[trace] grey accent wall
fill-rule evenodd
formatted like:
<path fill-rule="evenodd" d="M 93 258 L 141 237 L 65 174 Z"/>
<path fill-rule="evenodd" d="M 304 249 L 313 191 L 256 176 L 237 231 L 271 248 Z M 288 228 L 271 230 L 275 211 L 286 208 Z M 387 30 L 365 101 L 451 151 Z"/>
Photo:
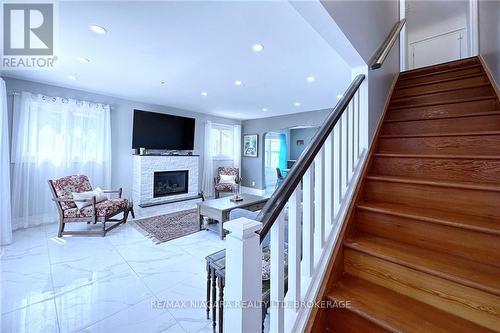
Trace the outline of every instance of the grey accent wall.
<path fill-rule="evenodd" d="M 235 120 L 211 116 L 210 115 L 164 106 L 131 101 L 118 98 L 71 89 L 40 83 L 16 79 L 7 77 L 3 77 L 6 83 L 7 91 L 25 91 L 53 96 L 83 100 L 98 103 L 103 103 L 111 105 L 111 131 L 112 153 L 112 187 L 123 187 L 125 196 L 130 196 L 132 185 L 132 153 L 133 155 L 132 142 L 133 110 L 137 109 L 190 117 L 196 118 L 194 152 L 198 154 L 202 155 L 204 150 L 204 125 L 205 121 L 210 120 L 217 123 L 228 124 L 239 124 L 240 120 Z M 12 96 L 9 96 L 8 101 L 10 119 L 12 119 Z M 203 158 L 200 156 L 200 173 L 203 166 Z M 202 177 L 199 177 L 200 181 L 200 189 Z M 10 123 L 10 130 L 12 127 L 12 123 Z"/>
<path fill-rule="evenodd" d="M 500 1 L 492 1 L 482 0 L 478 2 L 479 8 L 479 52 L 483 57 L 495 80 L 498 86 L 500 86 Z"/>
<path fill-rule="evenodd" d="M 242 134 L 258 134 L 258 145 L 259 149 L 257 158 L 247 157 L 242 157 L 242 186 L 251 187 L 259 189 L 264 189 L 264 161 L 263 157 L 264 147 L 264 134 L 271 131 L 278 132 L 291 127 L 300 126 L 321 126 L 328 114 L 328 110 L 320 110 L 286 115 L 273 117 L 250 120 L 246 120 L 242 122 Z M 254 181 L 255 185 L 251 185 Z"/>
<path fill-rule="evenodd" d="M 399 20 L 399 2 L 394 0 L 366 1 L 356 1 L 322 1 L 322 4 L 363 59 L 367 65 L 377 49 L 383 42 L 390 32 L 393 27 Z M 395 77 L 399 72 L 399 40 L 394 45 L 382 68 L 368 72 L 369 126 L 369 136 L 372 140 L 384 110 L 384 106 L 387 99 L 390 87 Z"/>
<path fill-rule="evenodd" d="M 289 159 L 293 160 L 297 160 L 300 155 L 310 142 L 313 137 L 316 133 L 318 129 L 316 126 L 312 128 L 298 128 L 290 129 L 289 143 L 290 149 Z M 303 145 L 297 145 L 297 140 L 305 141 Z"/>

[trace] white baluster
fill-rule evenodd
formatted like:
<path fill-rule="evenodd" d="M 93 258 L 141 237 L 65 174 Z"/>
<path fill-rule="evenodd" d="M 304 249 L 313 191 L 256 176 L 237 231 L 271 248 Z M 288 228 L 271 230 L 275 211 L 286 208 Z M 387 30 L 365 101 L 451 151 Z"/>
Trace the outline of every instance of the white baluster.
<path fill-rule="evenodd" d="M 304 277 L 311 278 L 314 270 L 314 238 L 313 225 L 314 221 L 313 198 L 313 165 L 311 165 L 304 175 L 303 180 L 303 249 L 302 272 Z"/>
<path fill-rule="evenodd" d="M 347 121 L 348 117 L 345 111 L 342 117 L 342 151 L 341 155 L 342 169 L 342 197 L 343 199 L 346 189 L 347 189 L 349 173 L 348 170 L 348 125 Z"/>
<path fill-rule="evenodd" d="M 355 109 L 355 102 L 353 99 L 352 104 L 352 106 L 349 113 L 351 130 L 350 129 L 349 148 L 350 154 L 349 158 L 350 158 L 349 178 L 349 182 L 350 182 L 354 169 L 354 164 L 355 138 L 355 121 L 354 117 Z"/>
<path fill-rule="evenodd" d="M 301 259 L 301 232 L 302 228 L 301 221 L 301 195 L 300 184 L 292 194 L 288 202 L 288 291 L 286 297 L 287 300 L 295 303 L 301 302 L 301 271 L 300 267 Z M 293 310 L 299 311 L 298 307 Z"/>
<path fill-rule="evenodd" d="M 351 132 L 352 124 L 351 117 L 352 101 L 351 101 L 344 112 L 346 120 L 346 174 L 346 187 L 349 186 L 349 181 L 351 173 L 351 143 L 352 145 L 351 138 Z"/>
<path fill-rule="evenodd" d="M 334 218 L 334 156 L 334 134 L 332 131 L 325 142 L 324 149 L 325 150 L 324 159 L 325 164 L 324 177 L 325 190 L 324 192 L 325 220 L 325 224 L 327 227 L 326 233 L 328 234 L 331 228 Z"/>
<path fill-rule="evenodd" d="M 341 179 L 342 171 L 342 153 L 341 155 L 342 147 L 342 134 L 341 122 L 338 122 L 334 129 L 334 163 L 333 187 L 334 189 L 333 195 L 334 205 L 334 219 L 338 213 L 340 208 L 340 204 L 342 193 L 342 183 Z"/>
<path fill-rule="evenodd" d="M 270 288 L 270 298 L 271 302 L 270 311 L 270 332 L 274 332 L 279 333 L 284 332 L 284 285 L 285 277 L 284 268 L 285 264 L 284 257 L 284 222 L 284 212 L 282 211 L 272 226 L 270 232 L 270 248 L 271 256 L 270 271 L 271 275 Z"/>
<path fill-rule="evenodd" d="M 361 104 L 360 103 L 360 94 L 359 90 L 356 94 L 357 98 L 357 126 L 358 130 L 357 135 L 357 143 L 358 141 L 357 148 L 357 159 L 359 160 L 361 148 L 360 134 L 361 130 L 360 115 Z"/>
<path fill-rule="evenodd" d="M 314 216 L 315 226 L 314 230 L 315 256 L 315 264 L 319 261 L 321 252 L 324 245 L 325 237 L 324 203 L 324 147 L 322 147 L 318 153 L 315 158 L 314 164 L 315 168 L 314 179 Z"/>

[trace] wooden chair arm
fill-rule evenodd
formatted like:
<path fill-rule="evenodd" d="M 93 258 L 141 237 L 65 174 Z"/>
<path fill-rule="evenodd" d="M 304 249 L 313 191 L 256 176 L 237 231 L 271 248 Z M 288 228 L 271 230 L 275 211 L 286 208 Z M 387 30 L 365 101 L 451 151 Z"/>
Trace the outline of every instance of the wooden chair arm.
<path fill-rule="evenodd" d="M 82 199 L 64 198 L 52 198 L 53 201 L 60 202 L 86 202 L 90 200 L 88 199 Z M 95 200 L 95 195 L 94 197 L 94 202 Z"/>
<path fill-rule="evenodd" d="M 119 189 L 109 189 L 103 190 L 103 193 L 107 194 L 112 193 L 117 193 L 120 199 L 122 196 L 123 189 L 121 188 L 117 188 Z"/>

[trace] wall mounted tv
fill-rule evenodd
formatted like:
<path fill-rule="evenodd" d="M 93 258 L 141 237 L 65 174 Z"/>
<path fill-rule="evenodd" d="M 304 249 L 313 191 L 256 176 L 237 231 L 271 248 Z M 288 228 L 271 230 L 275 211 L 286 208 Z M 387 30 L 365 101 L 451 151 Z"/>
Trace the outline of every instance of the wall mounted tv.
<path fill-rule="evenodd" d="M 195 119 L 191 118 L 138 110 L 134 110 L 133 133 L 132 148 L 137 149 L 141 148 L 152 149 L 177 150 L 194 150 Z"/>

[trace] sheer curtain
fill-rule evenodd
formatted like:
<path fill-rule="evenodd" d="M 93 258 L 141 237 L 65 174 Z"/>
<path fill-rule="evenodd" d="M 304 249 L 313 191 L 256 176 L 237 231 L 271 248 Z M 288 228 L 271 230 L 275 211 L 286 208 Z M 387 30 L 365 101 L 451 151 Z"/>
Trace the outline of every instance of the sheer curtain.
<path fill-rule="evenodd" d="M 0 245 L 6 245 L 11 243 L 12 239 L 11 212 L 10 181 L 9 141 L 8 118 L 6 86 L 4 80 L 0 77 L 0 141 L 1 139 L 0 146 Z"/>
<path fill-rule="evenodd" d="M 233 128 L 233 138 L 234 142 L 233 147 L 233 166 L 239 168 L 240 170 L 240 176 L 241 174 L 241 149 L 242 151 L 241 142 L 241 125 L 234 125 Z"/>
<path fill-rule="evenodd" d="M 84 174 L 88 176 L 93 186 L 110 188 L 111 178 L 111 140 L 110 109 L 109 105 L 96 104 L 87 102 L 22 92 L 19 96 L 15 96 L 14 105 L 12 160 L 14 164 L 12 190 L 12 201 L 13 229 L 27 227 L 56 221 L 57 212 L 56 207 L 52 201 L 47 181 L 74 174 Z"/>
<path fill-rule="evenodd" d="M 213 196 L 214 192 L 214 172 L 213 167 L 212 144 L 212 122 L 208 120 L 205 124 L 204 143 L 203 167 L 202 188 L 203 193 L 207 196 Z"/>

